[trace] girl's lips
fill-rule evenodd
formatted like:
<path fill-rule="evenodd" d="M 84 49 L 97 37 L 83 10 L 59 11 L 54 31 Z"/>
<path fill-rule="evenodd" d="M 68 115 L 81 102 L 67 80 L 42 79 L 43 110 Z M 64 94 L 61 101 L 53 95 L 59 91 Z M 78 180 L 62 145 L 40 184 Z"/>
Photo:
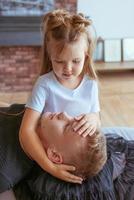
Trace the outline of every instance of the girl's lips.
<path fill-rule="evenodd" d="M 68 77 L 69 77 L 73 74 L 63 74 L 63 76 Z"/>

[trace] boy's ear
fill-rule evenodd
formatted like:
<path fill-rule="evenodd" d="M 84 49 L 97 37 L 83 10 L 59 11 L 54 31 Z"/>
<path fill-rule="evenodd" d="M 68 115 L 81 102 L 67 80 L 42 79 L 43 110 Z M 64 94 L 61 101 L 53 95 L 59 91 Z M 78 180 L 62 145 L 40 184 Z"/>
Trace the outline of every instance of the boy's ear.
<path fill-rule="evenodd" d="M 47 151 L 47 155 L 49 159 L 50 160 L 54 163 L 60 164 L 64 162 L 63 161 L 62 155 L 53 148 L 48 147 Z"/>

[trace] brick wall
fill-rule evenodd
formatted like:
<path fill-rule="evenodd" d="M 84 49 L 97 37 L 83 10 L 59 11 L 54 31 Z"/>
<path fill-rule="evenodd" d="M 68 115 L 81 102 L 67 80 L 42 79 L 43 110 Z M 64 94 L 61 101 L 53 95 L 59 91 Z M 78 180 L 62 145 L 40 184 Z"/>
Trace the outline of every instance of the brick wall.
<path fill-rule="evenodd" d="M 77 0 L 42 0 L 30 1 L 22 1 L 18 0 L 14 1 L 8 0 L 0 0 L 0 15 L 17 15 L 17 16 L 21 14 L 22 15 L 30 16 L 31 15 L 42 15 L 42 13 L 46 12 L 55 8 L 65 8 L 70 11 L 76 11 L 76 2 Z"/>
<path fill-rule="evenodd" d="M 55 0 L 55 7 L 58 8 L 65 8 L 71 12 L 76 12 L 77 8 L 77 0 Z"/>
<path fill-rule="evenodd" d="M 36 77 L 39 72 L 40 68 L 40 47 L 32 47 L 26 46 L 24 47 L 0 47 L 0 91 L 3 92 L 22 91 L 27 91 L 31 90 L 32 84 Z"/>
<path fill-rule="evenodd" d="M 0 45 L 0 92 L 5 92 L 26 91 L 30 91 L 32 87 L 34 81 L 39 72 L 40 68 L 40 51 L 42 49 L 38 46 L 13 46 L 7 47 L 9 46 L 1 47 Z M 55 8 L 67 8 L 65 9 L 72 11 L 70 12 L 75 12 L 76 10 L 76 4 L 77 0 L 55 0 Z"/>

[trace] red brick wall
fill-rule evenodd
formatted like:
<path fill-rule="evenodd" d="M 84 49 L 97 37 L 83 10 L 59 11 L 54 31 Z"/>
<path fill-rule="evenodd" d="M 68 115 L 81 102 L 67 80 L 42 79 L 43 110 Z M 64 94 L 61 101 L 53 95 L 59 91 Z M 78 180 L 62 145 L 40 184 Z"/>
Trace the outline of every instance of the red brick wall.
<path fill-rule="evenodd" d="M 58 8 L 65 8 L 71 12 L 76 12 L 77 8 L 77 0 L 55 0 L 55 7 Z"/>
<path fill-rule="evenodd" d="M 36 47 L 24 46 L 17 47 L 13 46 L 15 47 L 0 47 L 0 92 L 4 92 L 25 91 L 30 91 L 32 87 L 34 81 L 40 69 L 40 47 Z M 55 0 L 55 7 L 58 8 L 66 8 L 66 9 L 71 11 L 72 12 L 76 12 L 77 4 L 76 6 L 77 0 Z"/>
<path fill-rule="evenodd" d="M 40 47 L 32 47 L 27 46 L 23 47 L 0 47 L 0 91 L 3 92 L 22 91 L 27 91 L 31 90 L 31 86 L 32 86 L 34 80 L 39 72 L 40 68 Z"/>

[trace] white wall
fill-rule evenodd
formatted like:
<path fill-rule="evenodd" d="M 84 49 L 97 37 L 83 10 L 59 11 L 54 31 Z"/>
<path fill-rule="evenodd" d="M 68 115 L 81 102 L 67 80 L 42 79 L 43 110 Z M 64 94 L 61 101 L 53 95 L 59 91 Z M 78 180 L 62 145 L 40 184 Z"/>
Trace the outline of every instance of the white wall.
<path fill-rule="evenodd" d="M 91 17 L 93 21 L 97 31 L 97 35 L 102 37 L 105 38 L 119 38 L 130 37 L 134 37 L 134 0 L 78 0 L 78 12 L 82 12 Z"/>

